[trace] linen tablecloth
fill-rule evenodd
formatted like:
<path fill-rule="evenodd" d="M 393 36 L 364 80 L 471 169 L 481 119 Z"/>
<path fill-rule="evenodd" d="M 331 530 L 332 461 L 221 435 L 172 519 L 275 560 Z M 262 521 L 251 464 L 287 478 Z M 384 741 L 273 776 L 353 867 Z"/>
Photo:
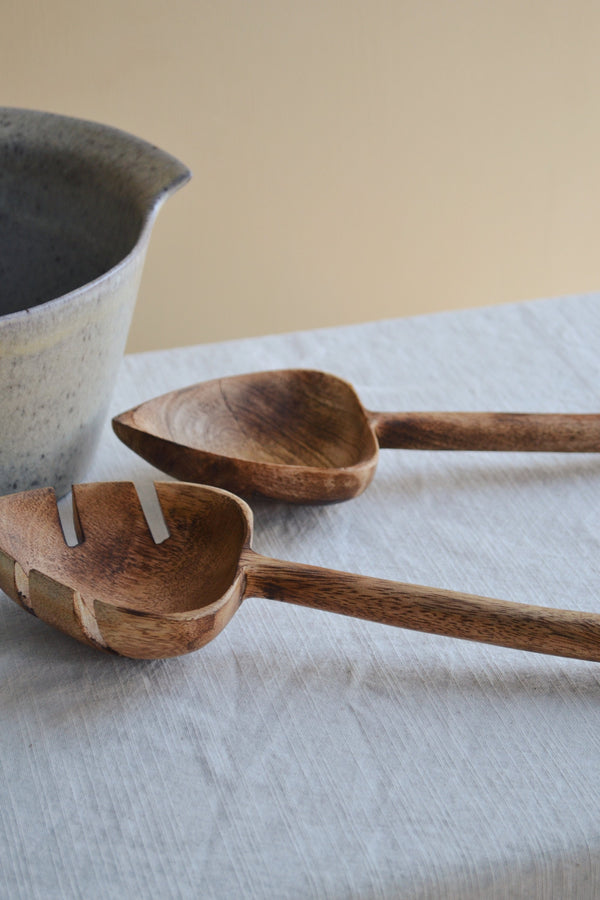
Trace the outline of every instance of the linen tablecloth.
<path fill-rule="evenodd" d="M 56 632 L 2 596 L 0 604 L 0 897 L 15 900 L 62 898 L 352 898 L 590 898 L 600 896 L 600 667 L 596 664 L 537 655 L 397 629 L 268 600 L 248 599 L 220 637 L 193 655 L 143 663 L 107 656 Z M 255 549 L 270 556 L 500 598 L 600 612 L 600 456 L 382 451 L 374 481 L 362 496 L 346 503 L 316 508 L 254 501 Z M 378 410 L 600 411 L 600 296 L 586 295 L 133 355 L 124 359 L 111 415 L 170 389 L 218 376 L 279 367 L 315 367 L 350 379 L 367 409 Z M 88 480 L 134 480 L 141 488 L 162 475 L 119 443 L 108 424 Z"/>

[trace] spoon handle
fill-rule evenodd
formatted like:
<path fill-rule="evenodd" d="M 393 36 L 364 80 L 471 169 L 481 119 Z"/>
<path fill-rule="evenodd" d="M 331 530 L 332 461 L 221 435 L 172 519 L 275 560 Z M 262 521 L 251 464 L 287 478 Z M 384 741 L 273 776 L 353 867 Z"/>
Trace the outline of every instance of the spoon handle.
<path fill-rule="evenodd" d="M 409 629 L 534 652 L 596 661 L 600 661 L 600 614 L 542 607 L 499 600 L 436 588 L 395 582 L 263 557 L 251 550 L 246 550 L 241 561 L 246 575 L 245 597 L 269 598 Z"/>
<path fill-rule="evenodd" d="M 368 417 L 375 430 L 380 447 L 402 449 L 512 451 L 561 452 L 600 452 L 600 414 L 551 414 L 472 412 L 419 412 L 397 413 L 371 412 Z"/>

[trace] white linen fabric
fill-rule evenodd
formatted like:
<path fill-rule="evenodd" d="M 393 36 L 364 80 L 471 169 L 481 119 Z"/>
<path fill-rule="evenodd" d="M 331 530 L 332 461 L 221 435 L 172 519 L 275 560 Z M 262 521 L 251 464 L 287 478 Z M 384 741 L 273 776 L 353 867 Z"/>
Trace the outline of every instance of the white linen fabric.
<path fill-rule="evenodd" d="M 592 898 L 600 896 L 600 671 L 597 664 L 549 657 L 412 632 L 266 600 L 248 599 L 221 636 L 200 651 L 177 659 L 139 662 L 102 655 L 53 630 L 2 596 L 0 600 L 0 897 L 14 900 L 89 898 L 320 898 Z M 524 602 L 600 611 L 600 455 L 446 453 L 386 450 L 370 489 L 353 501 L 321 508 L 255 501 L 255 550 L 280 558 Z M 327 370 L 351 380 L 366 408 L 600 412 L 600 295 L 586 295 L 126 356 L 110 412 L 114 414 L 162 392 L 213 377 L 264 369 L 302 366 Z M 88 480 L 132 480 L 143 487 L 165 477 L 120 444 L 108 424 Z"/>

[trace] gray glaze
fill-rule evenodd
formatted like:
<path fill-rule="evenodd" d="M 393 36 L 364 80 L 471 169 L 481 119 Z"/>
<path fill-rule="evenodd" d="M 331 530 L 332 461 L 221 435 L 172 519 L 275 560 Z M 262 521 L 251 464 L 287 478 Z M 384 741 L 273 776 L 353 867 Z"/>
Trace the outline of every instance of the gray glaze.
<path fill-rule="evenodd" d="M 102 427 L 126 341 L 153 221 L 164 199 L 189 179 L 189 170 L 177 160 L 152 145 L 116 129 L 94 123 L 41 112 L 0 108 L 0 494 L 50 484 L 62 495 L 85 474 Z"/>

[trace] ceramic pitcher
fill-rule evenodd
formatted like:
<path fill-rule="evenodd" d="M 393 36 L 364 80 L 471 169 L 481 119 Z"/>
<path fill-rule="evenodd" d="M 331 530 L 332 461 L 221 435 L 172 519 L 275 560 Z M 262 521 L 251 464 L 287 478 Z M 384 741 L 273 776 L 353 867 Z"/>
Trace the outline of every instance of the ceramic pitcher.
<path fill-rule="evenodd" d="M 0 107 L 0 494 L 40 486 L 54 486 L 60 497 L 85 474 L 106 417 L 109 401 L 125 346 L 152 226 L 163 201 L 190 178 L 190 171 L 176 159 L 151 144 L 112 127 L 49 113 Z"/>

